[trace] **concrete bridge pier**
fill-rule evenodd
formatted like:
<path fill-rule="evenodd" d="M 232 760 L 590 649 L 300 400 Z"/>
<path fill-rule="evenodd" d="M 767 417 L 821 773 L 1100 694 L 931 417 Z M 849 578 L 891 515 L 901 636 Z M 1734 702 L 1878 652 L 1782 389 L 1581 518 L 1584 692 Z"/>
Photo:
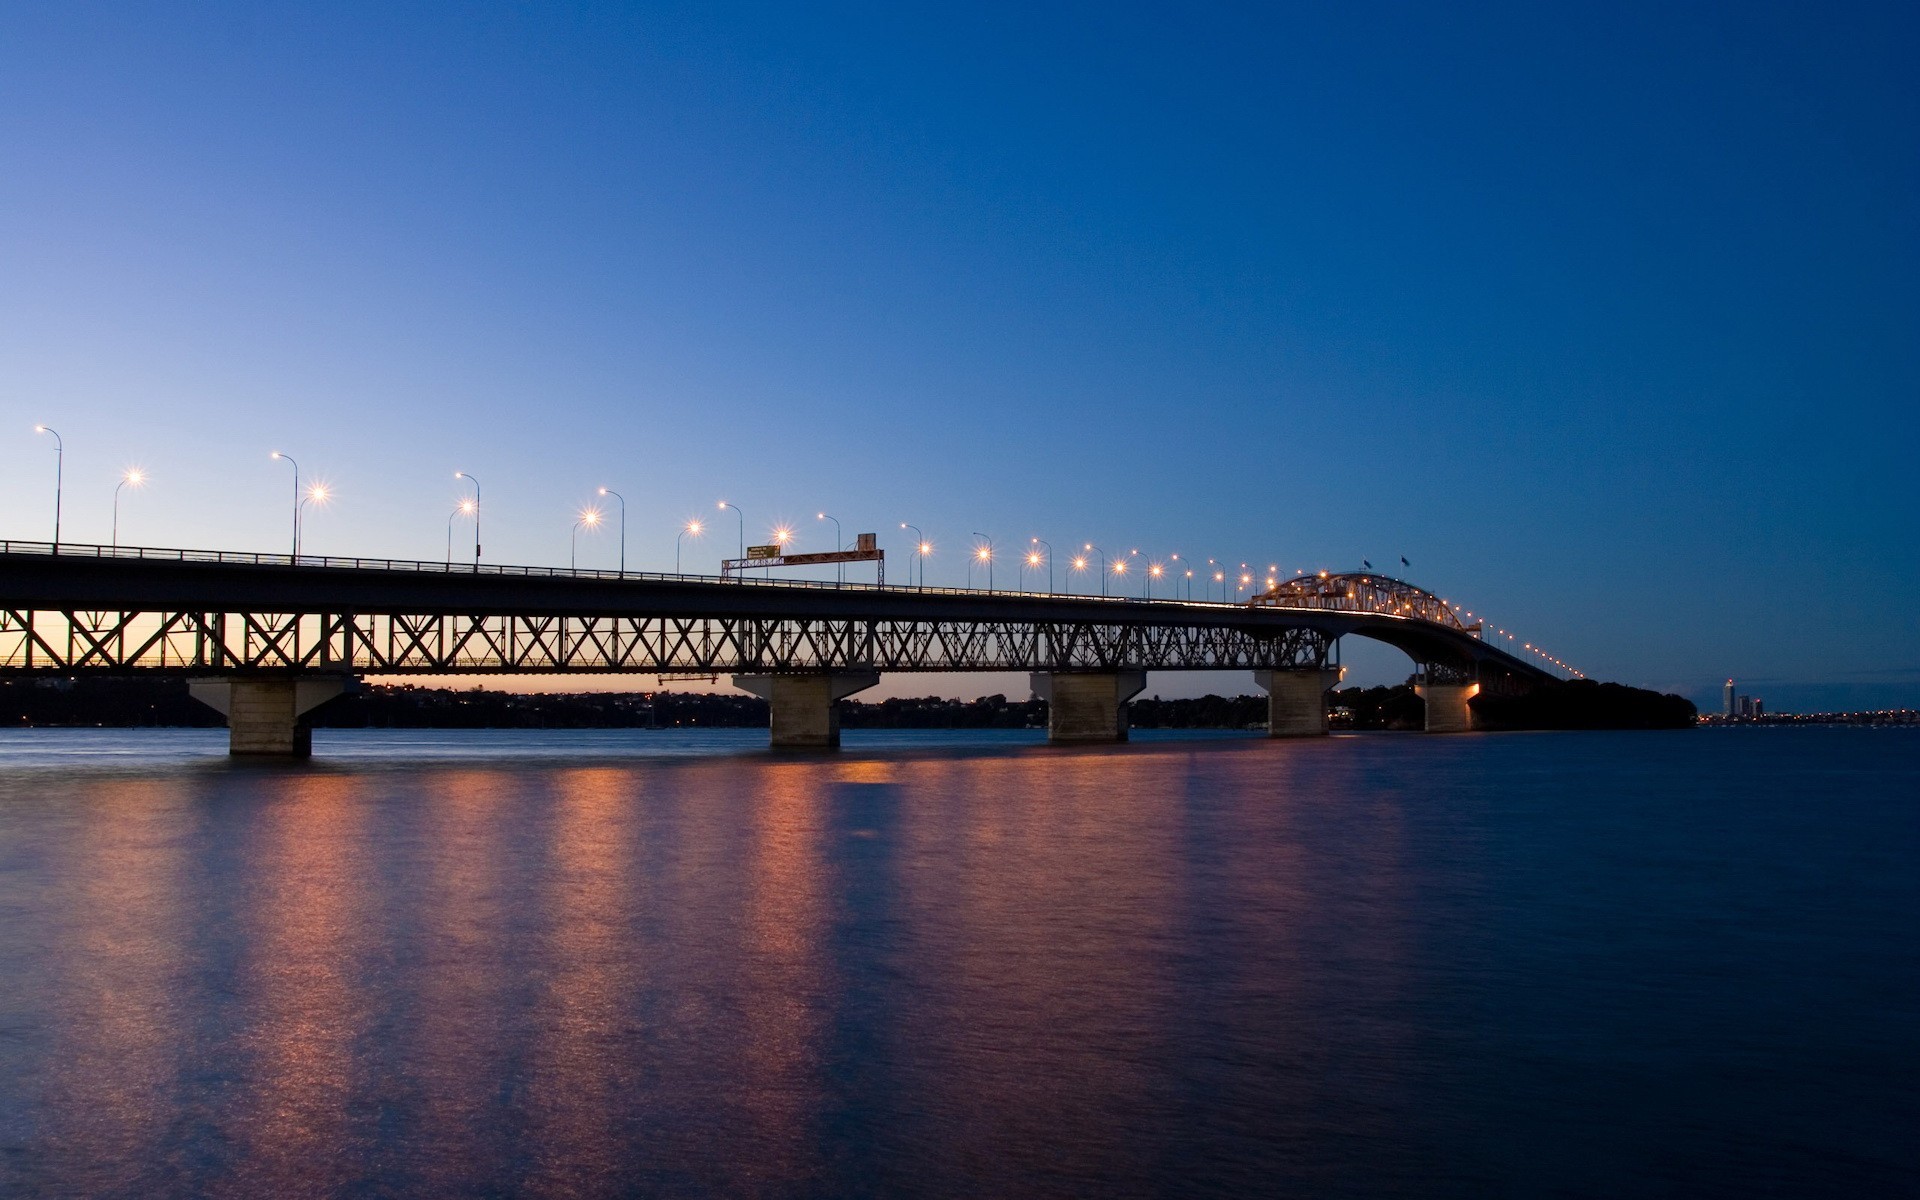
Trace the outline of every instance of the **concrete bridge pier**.
<path fill-rule="evenodd" d="M 1340 682 L 1344 674 L 1344 667 L 1284 670 L 1263 670 L 1255 672 L 1255 682 L 1269 694 L 1269 737 L 1325 736 L 1328 732 L 1326 693 Z"/>
<path fill-rule="evenodd" d="M 1416 692 L 1425 702 L 1425 731 L 1429 733 L 1450 733 L 1471 731 L 1477 727 L 1469 702 L 1480 690 L 1480 683 L 1446 684 L 1424 682 L 1416 685 Z"/>
<path fill-rule="evenodd" d="M 353 682 L 352 677 L 322 676 L 291 678 L 235 677 L 189 680 L 189 695 L 226 716 L 230 732 L 230 754 L 234 756 L 267 756 L 303 758 L 311 756 L 311 728 L 306 715 L 346 691 Z"/>
<path fill-rule="evenodd" d="M 1145 688 L 1146 678 L 1145 671 L 1034 673 L 1029 677 L 1034 695 L 1049 702 L 1048 740 L 1054 743 L 1119 742 L 1128 740 L 1127 702 Z"/>
<path fill-rule="evenodd" d="M 846 671 L 803 674 L 735 675 L 732 685 L 769 701 L 771 746 L 776 749 L 831 749 L 841 746 L 839 700 L 874 686 L 880 681 L 878 671 Z"/>

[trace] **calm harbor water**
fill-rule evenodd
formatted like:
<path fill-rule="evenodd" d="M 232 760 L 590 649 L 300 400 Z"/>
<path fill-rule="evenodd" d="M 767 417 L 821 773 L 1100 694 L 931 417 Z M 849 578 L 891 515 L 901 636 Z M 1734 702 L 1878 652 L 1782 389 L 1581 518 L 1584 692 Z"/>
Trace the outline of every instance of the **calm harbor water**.
<path fill-rule="evenodd" d="M 1125 748 L 1049 750 L 1028 733 L 850 733 L 838 757 L 774 757 L 759 732 L 320 732 L 307 768 L 229 765 L 222 731 L 0 732 L 0 1196 L 753 1195 L 1849 1196 L 1914 1194 L 1920 1166 L 1920 730 L 1735 729 L 1659 733 L 1340 737 L 1301 743 L 1146 735 Z"/>

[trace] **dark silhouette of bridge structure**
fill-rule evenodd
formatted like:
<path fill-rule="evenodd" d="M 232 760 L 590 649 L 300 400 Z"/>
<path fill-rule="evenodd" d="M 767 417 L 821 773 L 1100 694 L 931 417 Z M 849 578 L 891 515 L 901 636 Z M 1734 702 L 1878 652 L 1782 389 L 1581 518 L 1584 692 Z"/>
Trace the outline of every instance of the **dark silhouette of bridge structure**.
<path fill-rule="evenodd" d="M 772 741 L 777 748 L 838 745 L 837 701 L 874 684 L 886 672 L 1025 671 L 1050 706 L 1051 741 L 1125 740 L 1125 705 L 1153 670 L 1251 670 L 1270 696 L 1269 733 L 1277 737 L 1326 733 L 1325 692 L 1339 681 L 1338 639 L 1356 635 L 1396 646 L 1413 660 L 1431 732 L 1471 728 L 1470 698 L 1481 690 L 1517 693 L 1553 676 L 1478 636 L 1445 602 L 1412 584 L 1375 573 L 1306 575 L 1242 602 L 1147 599 L 833 582 L 0 541 L 0 677 L 179 675 L 196 697 L 227 714 L 235 754 L 305 755 L 310 747 L 307 714 L 360 679 L 373 676 L 637 674 L 732 677 L 734 684 L 770 700 Z"/>

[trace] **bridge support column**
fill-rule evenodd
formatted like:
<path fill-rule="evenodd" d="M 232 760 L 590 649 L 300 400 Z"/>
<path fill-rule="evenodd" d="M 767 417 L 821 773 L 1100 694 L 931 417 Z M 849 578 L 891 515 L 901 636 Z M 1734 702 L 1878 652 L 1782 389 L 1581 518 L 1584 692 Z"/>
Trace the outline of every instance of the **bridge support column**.
<path fill-rule="evenodd" d="M 1145 688 L 1145 671 L 1035 673 L 1029 678 L 1035 695 L 1049 702 L 1048 738 L 1053 743 L 1116 742 L 1128 740 L 1127 702 Z"/>
<path fill-rule="evenodd" d="M 352 679 L 325 676 L 309 678 L 257 678 L 241 677 L 189 680 L 189 695 L 228 717 L 231 756 L 269 756 L 303 758 L 311 756 L 311 729 L 306 715 L 349 689 Z"/>
<path fill-rule="evenodd" d="M 733 676 L 732 685 L 769 701 L 771 744 L 774 749 L 831 749 L 841 745 L 838 700 L 875 686 L 880 680 L 877 671 L 781 675 Z"/>
<path fill-rule="evenodd" d="M 1341 681 L 1345 669 L 1336 667 L 1283 670 L 1264 670 L 1255 672 L 1255 682 L 1269 694 L 1269 737 L 1325 736 L 1328 732 L 1326 693 Z"/>
<path fill-rule="evenodd" d="M 1447 733 L 1471 731 L 1476 727 L 1469 701 L 1481 691 L 1479 683 L 1451 684 L 1421 683 L 1415 689 L 1425 703 L 1425 731 L 1429 733 Z"/>

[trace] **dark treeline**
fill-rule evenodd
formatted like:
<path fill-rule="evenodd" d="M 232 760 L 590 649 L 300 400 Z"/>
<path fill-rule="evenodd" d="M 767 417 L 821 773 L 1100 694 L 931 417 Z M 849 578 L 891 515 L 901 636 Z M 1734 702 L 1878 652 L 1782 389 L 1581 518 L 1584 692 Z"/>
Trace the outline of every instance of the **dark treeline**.
<path fill-rule="evenodd" d="M 1544 683 L 1522 696 L 1480 695 L 1470 702 L 1476 717 L 1483 728 L 1509 730 L 1689 728 L 1697 724 L 1697 706 L 1682 697 L 1618 684 L 1584 680 Z"/>
<path fill-rule="evenodd" d="M 765 727 L 769 718 L 764 700 L 732 693 L 523 693 L 368 684 L 315 711 L 312 724 L 322 728 L 523 728 Z M 221 716 L 191 699 L 180 679 L 95 680 L 0 681 L 0 723 L 9 726 L 220 726 Z M 1682 698 L 1611 684 L 1579 681 L 1542 686 L 1524 697 L 1477 696 L 1472 703 L 1479 720 L 1490 729 L 1675 728 L 1695 723 L 1695 706 Z M 970 701 L 930 697 L 842 702 L 842 725 L 848 728 L 1037 728 L 1046 725 L 1047 703 L 994 695 Z M 1129 707 L 1129 723 L 1140 728 L 1259 728 L 1266 720 L 1266 696 L 1209 697 L 1135 700 Z M 1329 694 L 1332 726 L 1338 730 L 1419 730 L 1424 724 L 1424 703 L 1409 684 L 1384 687 L 1340 689 Z"/>

